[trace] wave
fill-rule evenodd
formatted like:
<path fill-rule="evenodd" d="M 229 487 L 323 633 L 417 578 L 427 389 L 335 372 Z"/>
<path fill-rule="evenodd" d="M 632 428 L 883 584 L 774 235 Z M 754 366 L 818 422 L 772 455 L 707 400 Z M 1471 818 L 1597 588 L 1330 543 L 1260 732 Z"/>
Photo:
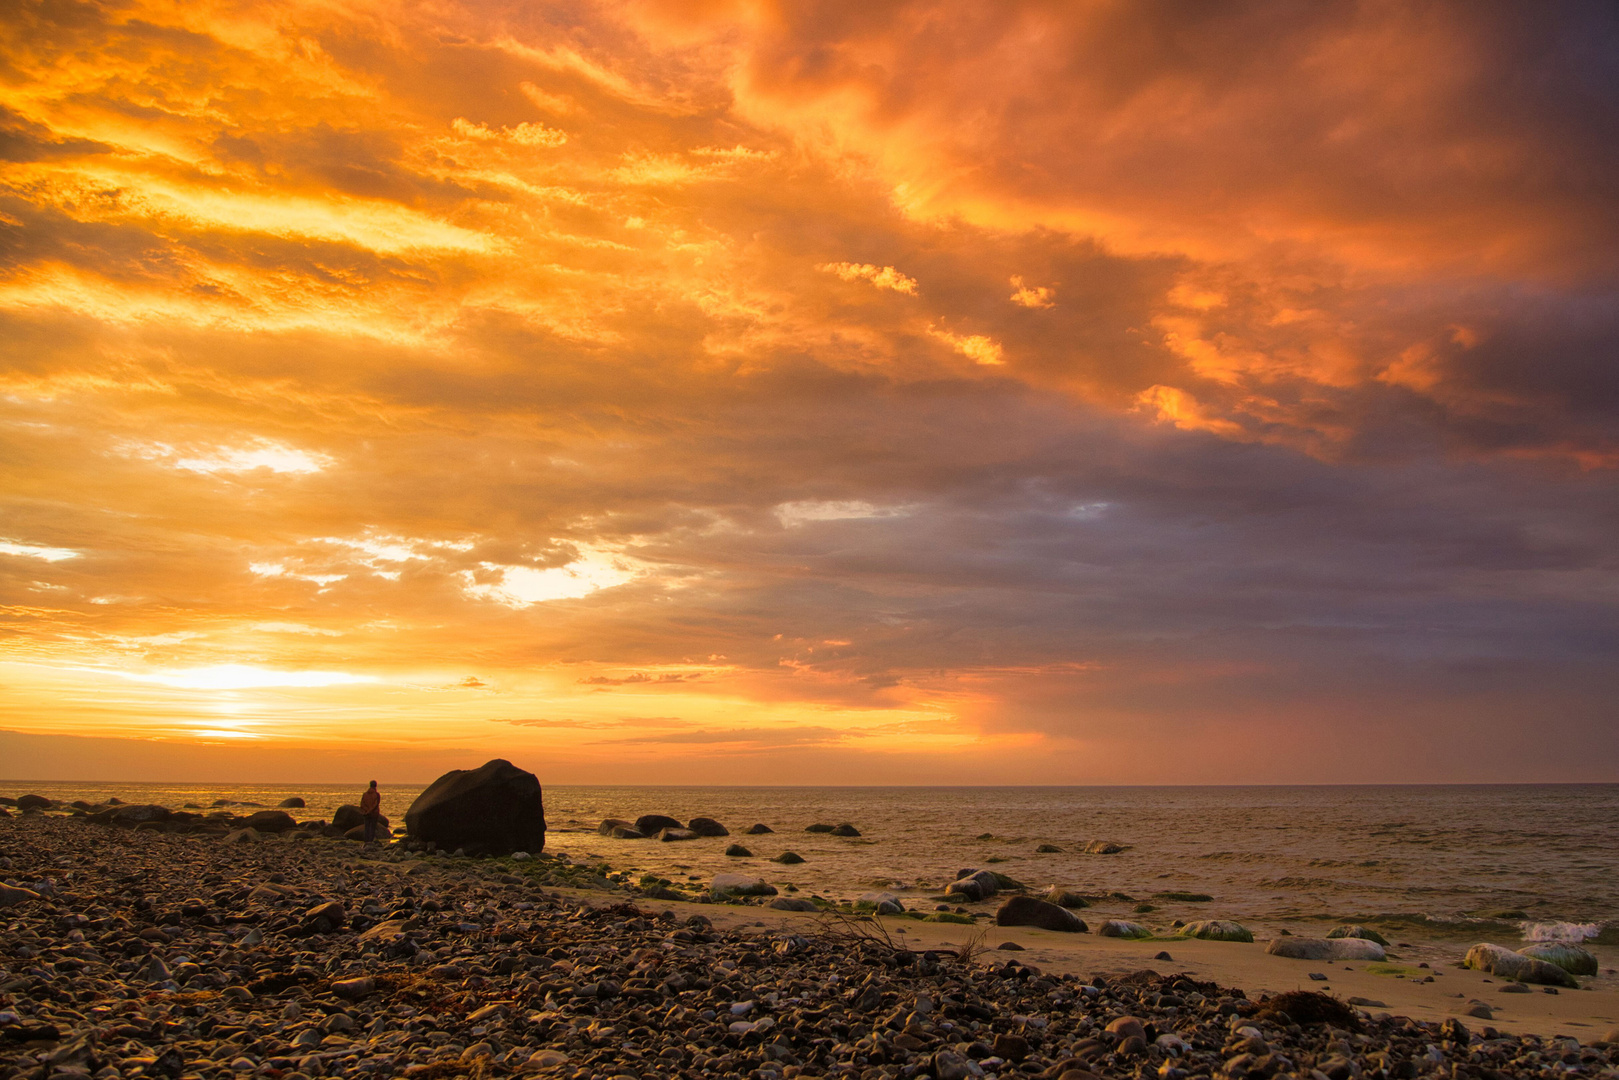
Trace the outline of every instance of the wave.
<path fill-rule="evenodd" d="M 1603 928 L 1601 924 L 1593 923 L 1548 922 L 1550 923 L 1526 923 L 1523 927 L 1523 940 L 1535 942 L 1579 942 L 1600 936 Z"/>

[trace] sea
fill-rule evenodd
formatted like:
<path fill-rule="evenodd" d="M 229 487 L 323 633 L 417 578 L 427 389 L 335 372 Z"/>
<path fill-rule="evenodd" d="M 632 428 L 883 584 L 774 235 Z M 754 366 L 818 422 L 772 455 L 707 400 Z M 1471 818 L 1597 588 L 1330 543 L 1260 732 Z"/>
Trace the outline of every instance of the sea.
<path fill-rule="evenodd" d="M 675 888 L 700 888 L 721 870 L 754 874 L 796 895 L 848 899 L 876 889 L 896 892 L 908 906 L 932 909 L 945 885 L 965 869 L 988 868 L 1038 890 L 1055 884 L 1092 898 L 1088 919 L 1127 918 L 1157 929 L 1182 919 L 1231 918 L 1258 932 L 1317 932 L 1346 921 L 1377 927 L 1388 937 L 1457 937 L 1516 934 L 1526 940 L 1564 939 L 1619 944 L 1619 783 L 1606 785 L 1103 787 L 810 787 L 546 786 L 547 850 L 606 865 L 610 873 L 667 878 Z M 299 819 L 324 818 L 361 795 L 358 787 L 310 784 L 179 784 L 0 781 L 0 793 L 102 802 L 112 795 L 130 803 L 209 807 L 218 802 L 268 808 L 293 795 L 307 801 Z M 610 839 L 595 828 L 605 818 L 633 819 L 646 813 L 716 818 L 732 836 L 678 842 Z M 398 824 L 421 787 L 384 786 L 383 812 Z M 816 823 L 854 825 L 857 838 L 805 832 Z M 1115 854 L 1086 854 L 1093 840 L 1123 847 Z M 805 860 L 789 867 L 770 860 L 789 849 Z M 742 844 L 752 855 L 726 856 L 730 844 Z M 757 822 L 773 832 L 744 835 Z"/>

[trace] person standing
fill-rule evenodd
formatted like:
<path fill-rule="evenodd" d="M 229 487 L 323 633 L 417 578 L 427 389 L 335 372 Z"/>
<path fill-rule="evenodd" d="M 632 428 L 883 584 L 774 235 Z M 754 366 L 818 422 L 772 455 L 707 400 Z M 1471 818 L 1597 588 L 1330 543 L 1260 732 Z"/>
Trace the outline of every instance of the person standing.
<path fill-rule="evenodd" d="M 368 844 L 374 841 L 379 823 L 381 798 L 377 782 L 373 779 L 361 798 L 359 808 L 364 820 L 364 841 Z"/>

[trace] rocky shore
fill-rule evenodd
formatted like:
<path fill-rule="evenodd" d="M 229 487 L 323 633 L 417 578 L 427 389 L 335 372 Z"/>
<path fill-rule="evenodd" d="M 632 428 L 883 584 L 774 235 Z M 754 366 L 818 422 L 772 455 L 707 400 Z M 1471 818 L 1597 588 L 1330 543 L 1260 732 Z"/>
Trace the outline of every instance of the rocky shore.
<path fill-rule="evenodd" d="M 1171 970 L 1048 974 L 962 929 L 955 948 L 907 949 L 873 921 L 777 914 L 775 922 L 722 928 L 695 907 L 634 899 L 593 870 L 556 859 L 452 860 L 328 839 L 231 843 L 193 834 L 101 827 L 82 820 L 35 814 L 1 820 L 0 1075 L 34 1078 L 407 1076 L 425 1079 L 519 1075 L 595 1078 L 832 1076 L 948 1080 L 983 1077 L 1157 1077 L 1161 1080 L 1295 1076 L 1324 1080 L 1394 1077 L 1619 1076 L 1619 1045 L 1501 1034 L 1478 1021 L 1429 1023 L 1366 1013 L 1327 995 L 1296 991 L 1259 1000 Z"/>

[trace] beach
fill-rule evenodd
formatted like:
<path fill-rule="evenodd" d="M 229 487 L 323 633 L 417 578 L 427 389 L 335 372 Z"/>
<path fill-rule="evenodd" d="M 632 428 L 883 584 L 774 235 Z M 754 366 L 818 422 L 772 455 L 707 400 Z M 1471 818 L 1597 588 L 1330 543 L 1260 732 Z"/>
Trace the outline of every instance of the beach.
<path fill-rule="evenodd" d="M 948 906 L 907 899 L 901 916 L 871 915 L 839 903 L 800 913 L 768 906 L 794 894 L 724 899 L 710 889 L 685 889 L 676 901 L 659 881 L 563 854 L 477 860 L 312 835 L 179 832 L 95 824 L 83 815 L 38 810 L 0 820 L 1 875 L 7 881 L 0 1042 L 14 1075 L 48 1077 L 402 1075 L 424 1077 L 524 1074 L 637 1077 L 850 1075 L 859 1077 L 1096 1076 L 1352 1076 L 1613 1074 L 1619 1052 L 1607 1039 L 1619 1018 L 1615 947 L 1587 940 L 1602 971 L 1554 994 L 1456 966 L 1472 941 L 1443 935 L 1399 937 L 1382 963 L 1302 961 L 1267 954 L 1264 942 L 1193 940 L 1167 933 L 1136 941 L 1100 937 L 1101 905 L 1077 909 L 1090 933 L 993 925 L 1000 898 Z M 1273 1005 L 1298 992 L 1324 992 L 1341 1012 L 1319 1024 Z"/>

